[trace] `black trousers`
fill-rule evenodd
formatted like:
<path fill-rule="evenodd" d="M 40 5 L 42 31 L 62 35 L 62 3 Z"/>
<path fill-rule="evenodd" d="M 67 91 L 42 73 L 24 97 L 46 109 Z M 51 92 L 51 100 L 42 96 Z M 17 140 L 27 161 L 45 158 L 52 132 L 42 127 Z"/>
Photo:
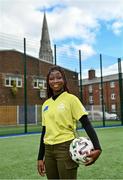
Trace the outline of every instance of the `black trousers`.
<path fill-rule="evenodd" d="M 77 172 L 78 164 L 77 164 L 71 159 L 69 151 L 69 148 L 71 141 L 68 141 L 66 142 L 54 145 L 45 145 L 45 158 L 46 174 L 48 179 L 77 179 Z"/>

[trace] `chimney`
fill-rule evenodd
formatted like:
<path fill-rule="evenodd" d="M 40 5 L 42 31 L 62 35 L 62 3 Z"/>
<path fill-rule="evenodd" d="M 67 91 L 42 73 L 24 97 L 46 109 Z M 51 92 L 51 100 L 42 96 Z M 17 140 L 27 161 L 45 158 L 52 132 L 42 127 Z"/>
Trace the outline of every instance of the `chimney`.
<path fill-rule="evenodd" d="M 95 74 L 95 70 L 94 69 L 90 69 L 88 72 L 88 76 L 89 80 L 91 80 L 95 78 L 96 77 Z"/>

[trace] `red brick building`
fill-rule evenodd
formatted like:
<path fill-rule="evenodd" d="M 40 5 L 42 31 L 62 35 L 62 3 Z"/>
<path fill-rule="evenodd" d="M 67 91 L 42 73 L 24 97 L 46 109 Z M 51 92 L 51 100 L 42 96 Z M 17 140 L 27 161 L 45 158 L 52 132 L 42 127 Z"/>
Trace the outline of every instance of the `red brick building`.
<path fill-rule="evenodd" d="M 0 105 L 23 105 L 24 103 L 24 57 L 23 53 L 20 52 L 15 50 L 1 50 L 0 53 L 0 101 Z M 41 104 L 44 100 L 45 99 L 40 97 L 40 90 L 39 85 L 43 86 L 44 92 L 42 91 L 43 94 L 42 97 L 45 97 L 46 83 L 46 77 L 48 70 L 53 64 L 44 60 L 43 60 L 27 55 L 26 59 L 27 65 L 27 100 L 28 105 Z M 79 95 L 78 84 L 78 74 L 72 71 L 65 69 L 65 71 L 68 81 L 68 85 L 71 90 L 72 93 L 78 96 Z M 17 83 L 16 84 L 17 91 L 16 92 L 14 96 L 13 91 L 12 92 L 13 86 L 13 82 Z"/>
<path fill-rule="evenodd" d="M 118 74 L 111 74 L 113 75 L 108 75 L 103 77 L 103 93 L 105 110 L 109 112 L 115 112 L 119 113 L 120 109 L 120 105 L 119 88 L 119 79 Z M 86 105 L 101 105 L 101 79 L 100 77 L 96 77 L 95 70 L 92 69 L 88 71 L 88 78 L 82 80 L 83 88 L 83 103 Z M 123 78 L 123 75 L 122 76 Z"/>
<path fill-rule="evenodd" d="M 0 53 L 0 126 L 17 125 L 24 124 L 24 54 L 21 52 L 14 50 L 1 50 Z M 46 77 L 48 70 L 53 64 L 44 60 L 27 55 L 26 58 L 26 70 L 27 74 L 26 72 L 27 100 L 27 122 L 30 124 L 36 124 L 41 121 L 41 111 L 40 106 L 44 101 L 46 97 Z M 78 79 L 78 74 L 74 72 L 64 68 L 66 76 L 68 80 L 68 86 L 72 93 L 78 96 L 79 96 Z"/>
<path fill-rule="evenodd" d="M 44 14 L 42 29 L 42 33 L 40 42 L 39 57 L 40 58 L 36 58 L 26 54 L 26 74 L 24 69 L 25 65 L 24 61 L 25 59 L 24 53 L 20 52 L 16 50 L 0 50 L 0 125 L 4 126 L 5 125 L 15 125 L 24 124 L 25 119 L 24 114 L 25 110 L 24 107 L 26 106 L 28 110 L 27 111 L 27 122 L 33 124 L 41 121 L 41 111 L 40 106 L 44 101 L 46 97 L 46 77 L 48 70 L 53 64 L 53 55 L 50 42 L 50 37 L 49 35 L 47 21 L 45 13 Z M 64 68 L 66 76 L 68 80 L 68 86 L 72 93 L 79 96 L 78 77 L 79 74 Z M 23 103 L 26 98 L 24 98 L 25 91 L 27 95 L 27 106 Z M 25 88 L 25 81 L 27 89 Z M 26 81 L 24 80 L 26 76 Z"/>

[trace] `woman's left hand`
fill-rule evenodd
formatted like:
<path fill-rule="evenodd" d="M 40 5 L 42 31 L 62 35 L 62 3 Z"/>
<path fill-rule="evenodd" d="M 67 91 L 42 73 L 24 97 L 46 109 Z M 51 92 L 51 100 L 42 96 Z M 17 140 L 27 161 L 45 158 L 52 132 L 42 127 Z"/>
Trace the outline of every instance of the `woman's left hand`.
<path fill-rule="evenodd" d="M 92 164 L 97 160 L 101 153 L 101 150 L 97 149 L 98 150 L 94 150 L 89 153 L 91 154 L 87 154 L 87 156 L 89 160 L 85 163 L 83 164 L 86 166 L 88 166 Z"/>

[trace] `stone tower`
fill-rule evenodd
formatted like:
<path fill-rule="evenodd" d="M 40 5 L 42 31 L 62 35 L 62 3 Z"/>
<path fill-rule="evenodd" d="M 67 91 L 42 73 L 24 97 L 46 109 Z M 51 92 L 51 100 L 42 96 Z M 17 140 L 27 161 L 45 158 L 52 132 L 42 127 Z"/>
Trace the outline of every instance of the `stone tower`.
<path fill-rule="evenodd" d="M 43 24 L 42 28 L 42 32 L 40 44 L 39 57 L 39 58 L 47 61 L 51 63 L 53 63 L 53 56 L 51 47 L 49 34 L 48 29 L 47 21 L 45 13 L 44 12 Z"/>

